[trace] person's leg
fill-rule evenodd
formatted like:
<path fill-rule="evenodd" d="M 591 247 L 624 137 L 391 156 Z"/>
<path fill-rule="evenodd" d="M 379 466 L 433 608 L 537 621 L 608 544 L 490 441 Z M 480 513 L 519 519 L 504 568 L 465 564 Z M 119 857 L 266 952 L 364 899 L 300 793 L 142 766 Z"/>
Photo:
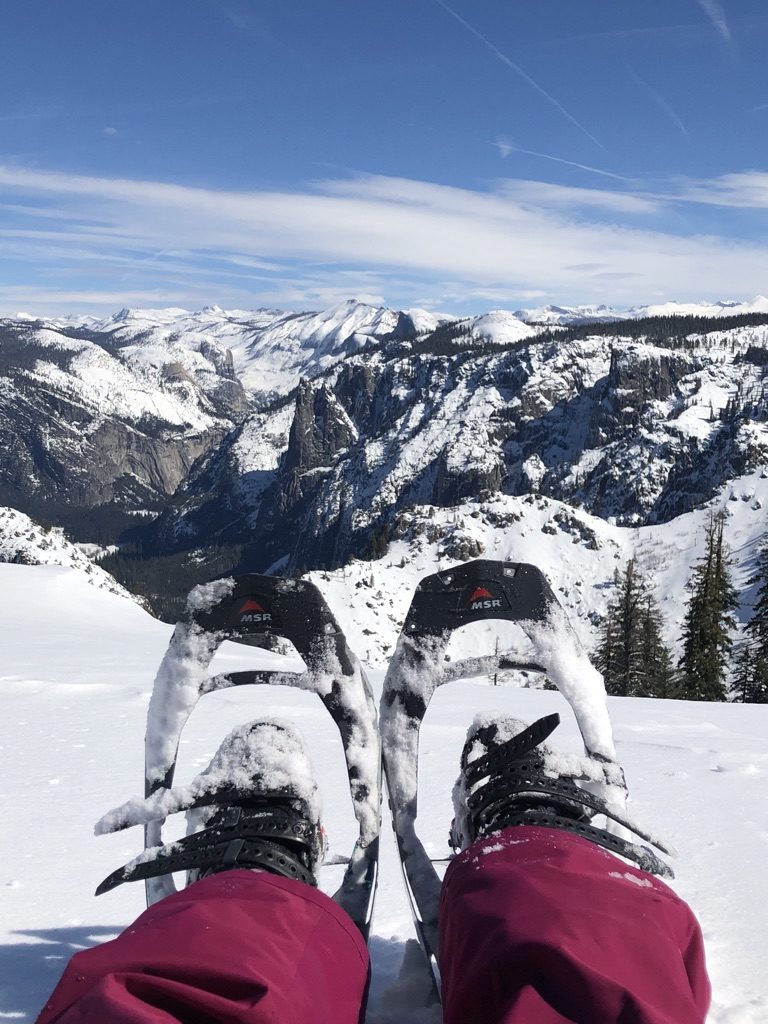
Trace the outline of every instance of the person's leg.
<path fill-rule="evenodd" d="M 700 930 L 690 909 L 661 880 L 624 862 L 583 837 L 555 829 L 522 824 L 479 840 L 452 861 L 443 884 L 440 923 L 440 954 L 445 1024 L 567 1024 L 703 1024 L 710 997 Z"/>
<path fill-rule="evenodd" d="M 545 741 L 558 725 L 559 715 L 550 715 L 530 725 L 508 716 L 478 716 L 470 729 L 461 758 L 461 773 L 454 790 L 453 844 L 460 852 L 447 871 L 441 892 L 439 952 L 446 1024 L 675 1024 L 704 1024 L 710 996 L 700 929 L 689 907 L 654 875 L 672 877 L 671 869 L 653 851 L 670 852 L 661 841 L 631 822 L 621 806 L 623 774 L 619 765 L 604 758 L 565 754 L 549 747 Z M 594 824 L 598 814 L 616 822 L 649 845 L 642 845 Z"/>
<path fill-rule="evenodd" d="M 105 893 L 120 884 L 186 871 L 190 885 L 150 907 L 115 940 L 75 955 L 38 1020 L 38 1024 L 359 1024 L 365 1002 L 369 965 L 364 937 L 344 910 L 315 886 L 325 847 L 314 775 L 300 735 L 285 722 L 257 721 L 235 728 L 224 740 L 207 769 L 187 786 L 129 802 L 107 815 L 98 828 L 107 831 L 166 817 L 168 807 L 187 810 L 190 830 L 184 838 L 155 848 L 112 873 L 96 890 Z"/>
<path fill-rule="evenodd" d="M 150 907 L 115 940 L 75 955 L 36 1024 L 214 1024 L 357 1024 L 362 1019 L 369 969 L 367 948 L 361 934 L 343 910 L 322 892 L 292 879 L 246 870 L 231 870 L 208 877 Z"/>

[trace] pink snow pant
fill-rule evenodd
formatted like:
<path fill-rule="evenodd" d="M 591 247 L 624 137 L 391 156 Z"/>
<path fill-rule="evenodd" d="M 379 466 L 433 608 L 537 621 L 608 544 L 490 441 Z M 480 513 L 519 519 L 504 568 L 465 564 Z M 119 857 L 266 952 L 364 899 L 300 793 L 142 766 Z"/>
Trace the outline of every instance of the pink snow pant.
<path fill-rule="evenodd" d="M 441 903 L 441 959 L 444 1024 L 703 1024 L 710 998 L 700 930 L 689 908 L 660 881 L 626 864 L 584 839 L 553 829 L 519 826 L 476 844 L 453 861 L 444 880 Z M 301 883 L 266 874 L 237 870 L 210 877 L 150 908 L 116 940 L 75 955 L 37 1024 L 356 1024 L 363 1019 L 369 967 L 366 946 L 350 919 L 325 895 Z"/>

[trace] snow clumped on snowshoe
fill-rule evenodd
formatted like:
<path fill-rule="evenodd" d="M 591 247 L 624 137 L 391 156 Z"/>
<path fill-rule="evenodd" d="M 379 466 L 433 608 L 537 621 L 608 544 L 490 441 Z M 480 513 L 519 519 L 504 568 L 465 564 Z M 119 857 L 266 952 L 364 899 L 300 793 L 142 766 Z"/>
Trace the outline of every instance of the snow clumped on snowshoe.
<path fill-rule="evenodd" d="M 650 849 L 591 823 L 595 815 L 601 815 L 666 853 L 673 851 L 661 841 L 640 828 L 619 808 L 607 802 L 589 788 L 624 786 L 622 767 L 594 756 L 580 756 L 557 751 L 544 742 L 559 724 L 559 714 L 552 714 L 529 725 L 511 716 L 478 715 L 469 730 L 461 756 L 460 773 L 453 790 L 454 814 L 450 840 L 455 851 L 466 849 L 476 840 L 516 825 L 540 825 L 575 833 L 635 863 L 642 869 L 664 877 L 674 877 L 671 868 Z"/>
<path fill-rule="evenodd" d="M 107 891 L 122 883 L 187 870 L 189 883 L 213 873 L 234 868 L 256 868 L 316 885 L 316 873 L 325 853 L 325 838 L 320 823 L 320 798 L 312 767 L 300 734 L 286 723 L 262 720 L 237 727 L 226 737 L 206 769 L 187 786 L 160 791 L 143 800 L 131 800 L 106 816 L 96 825 L 99 833 L 166 818 L 171 813 L 187 810 L 188 834 L 179 841 L 151 848 L 103 881 L 96 894 Z"/>

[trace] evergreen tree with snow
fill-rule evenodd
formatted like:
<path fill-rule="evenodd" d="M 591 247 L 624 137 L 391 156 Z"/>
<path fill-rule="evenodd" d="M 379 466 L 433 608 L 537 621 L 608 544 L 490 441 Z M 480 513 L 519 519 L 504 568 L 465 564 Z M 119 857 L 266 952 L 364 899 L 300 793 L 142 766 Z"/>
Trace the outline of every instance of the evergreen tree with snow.
<path fill-rule="evenodd" d="M 768 657 L 752 645 L 749 641 L 745 641 L 738 649 L 736 663 L 736 670 L 732 695 L 732 700 L 736 702 L 751 703 L 768 703 Z"/>
<path fill-rule="evenodd" d="M 758 583 L 757 599 L 750 620 L 745 627 L 745 639 L 739 651 L 737 662 L 737 673 L 734 690 L 734 700 L 753 703 L 768 703 L 768 541 L 764 541 L 759 553 L 756 574 L 750 579 L 749 584 Z"/>
<path fill-rule="evenodd" d="M 668 696 L 670 685 L 670 658 L 661 638 L 661 616 L 645 581 L 637 571 L 636 560 L 631 558 L 622 574 L 617 572 L 615 579 L 615 596 L 609 607 L 600 631 L 595 657 L 595 664 L 603 675 L 607 691 L 610 695 L 629 696 Z"/>
<path fill-rule="evenodd" d="M 691 594 L 683 626 L 683 652 L 679 665 L 679 677 L 676 696 L 692 700 L 723 701 L 727 699 L 727 672 L 733 644 L 732 634 L 736 624 L 732 613 L 737 606 L 737 595 L 731 580 L 730 557 L 724 538 L 725 513 L 721 512 L 713 516 L 707 529 L 705 554 L 701 561 L 693 567 L 689 588 Z"/>

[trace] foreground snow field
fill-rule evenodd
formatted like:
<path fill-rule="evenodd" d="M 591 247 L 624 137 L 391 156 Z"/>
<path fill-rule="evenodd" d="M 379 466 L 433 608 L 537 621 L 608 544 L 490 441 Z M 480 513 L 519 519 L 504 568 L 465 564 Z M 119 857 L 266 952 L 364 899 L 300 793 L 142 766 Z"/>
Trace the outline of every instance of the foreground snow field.
<path fill-rule="evenodd" d="M 172 631 L 129 600 L 95 588 L 75 569 L 0 564 L 0 623 L 4 714 L 0 718 L 3 832 L 0 841 L 0 1020 L 33 1021 L 69 956 L 77 949 L 108 939 L 144 908 L 142 886 L 125 886 L 97 900 L 92 894 L 97 882 L 140 849 L 140 830 L 95 839 L 92 825 L 103 812 L 142 790 L 144 724 L 153 677 Z M 714 989 L 712 1024 L 762 1024 L 768 1020 L 763 961 L 768 940 L 766 857 L 768 853 L 768 706 L 717 705 L 647 700 L 609 700 L 619 756 L 627 772 L 633 816 L 671 841 L 678 850 L 674 887 L 694 907 L 703 925 Z M 249 688 L 206 696 L 194 714 L 182 742 L 178 780 L 186 781 L 207 762 L 225 733 L 235 724 L 259 715 L 290 716 L 306 736 L 321 787 L 332 855 L 350 852 L 356 830 L 349 799 L 340 742 L 331 720 L 313 695 L 283 688 Z M 451 813 L 450 793 L 466 728 L 481 703 L 530 719 L 558 709 L 565 719 L 555 739 L 572 750 L 580 749 L 575 724 L 559 693 L 457 682 L 437 692 L 422 730 L 420 828 L 433 855 L 444 856 Z M 434 1011 L 418 1011 L 412 971 L 398 974 L 412 928 L 389 829 L 385 820 L 381 878 L 371 945 L 375 973 L 368 1019 L 371 1024 L 413 1024 L 439 1020 Z M 247 667 L 275 656 L 231 647 L 220 652 L 217 668 Z M 332 888 L 340 869 L 330 868 L 323 886 Z M 337 589 L 330 597 L 334 604 L 344 598 Z"/>

